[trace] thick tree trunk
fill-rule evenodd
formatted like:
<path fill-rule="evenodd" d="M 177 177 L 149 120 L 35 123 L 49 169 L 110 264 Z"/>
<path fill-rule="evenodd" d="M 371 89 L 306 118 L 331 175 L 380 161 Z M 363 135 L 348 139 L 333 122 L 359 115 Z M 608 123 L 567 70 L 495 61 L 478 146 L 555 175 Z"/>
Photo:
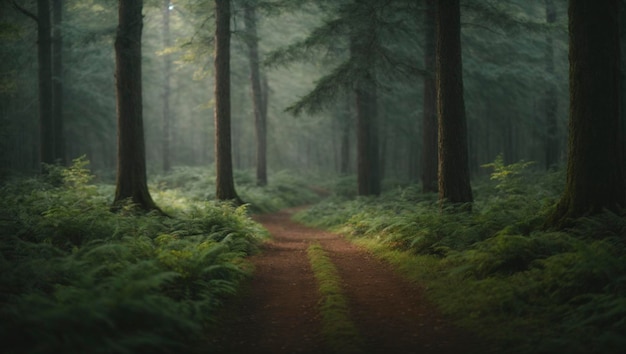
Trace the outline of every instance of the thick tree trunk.
<path fill-rule="evenodd" d="M 437 104 L 435 74 L 436 41 L 435 15 L 436 13 L 435 0 L 424 0 L 425 9 L 424 24 L 425 25 L 424 56 L 424 68 L 426 73 L 424 77 L 422 134 L 423 143 L 422 146 L 422 176 L 423 192 L 438 192 L 438 186 L 437 176 L 438 172 L 438 143 Z"/>
<path fill-rule="evenodd" d="M 215 32 L 215 56 L 214 60 L 215 72 L 215 105 L 214 109 L 215 131 L 216 161 L 216 199 L 221 200 L 230 200 L 238 204 L 242 203 L 234 187 L 231 142 L 230 62 L 230 19 L 231 15 L 230 0 L 215 0 L 216 27 Z"/>
<path fill-rule="evenodd" d="M 558 106 L 557 93 L 557 89 L 554 82 L 548 82 L 544 96 L 544 103 L 546 124 L 545 139 L 545 163 L 547 169 L 554 167 L 558 163 L 559 157 L 558 125 L 557 118 L 557 110 Z M 551 33 L 546 33 L 546 52 L 545 56 L 546 64 L 546 72 L 550 80 L 553 80 L 554 71 L 554 47 Z M 545 0 L 546 4 L 546 22 L 551 25 L 557 21 L 557 15 L 554 0 Z"/>
<path fill-rule="evenodd" d="M 608 0 L 601 2 L 590 2 L 586 0 L 570 0 L 569 7 L 570 106 L 569 139 L 569 150 L 566 185 L 564 193 L 550 222 L 551 226 L 562 227 L 570 224 L 572 219 L 599 212 L 605 209 L 618 211 L 626 205 L 626 189 L 623 162 L 623 139 L 620 121 L 620 88 L 619 84 L 620 62 L 619 29 L 619 0 Z"/>
<path fill-rule="evenodd" d="M 62 165 L 66 165 L 66 152 L 64 128 L 63 107 L 63 69 L 62 52 L 63 48 L 62 27 L 63 0 L 52 0 L 52 78 L 52 102 L 54 129 L 54 140 L 55 144 L 54 151 L 54 160 Z"/>
<path fill-rule="evenodd" d="M 256 171 L 257 185 L 262 186 L 267 185 L 267 110 L 267 92 L 264 93 L 261 83 L 261 77 L 259 65 L 259 56 L 257 30 L 256 10 L 254 4 L 248 4 L 244 9 L 244 19 L 247 36 L 247 42 L 249 57 L 251 86 L 255 121 L 256 143 Z"/>
<path fill-rule="evenodd" d="M 37 0 L 38 40 L 38 62 L 39 108 L 40 153 L 40 162 L 47 164 L 51 164 L 55 163 L 55 141 L 54 137 L 55 133 L 52 97 L 53 93 L 52 72 L 51 22 L 50 4 L 49 0 Z"/>
<path fill-rule="evenodd" d="M 459 0 L 448 0 L 444 1 L 438 1 L 436 27 L 437 38 L 436 49 L 436 60 L 439 134 L 439 166 L 438 170 L 439 192 L 439 198 L 442 203 L 458 204 L 471 203 L 473 199 L 469 176 L 467 131 L 463 92 L 463 84 L 460 33 L 460 7 Z"/>
<path fill-rule="evenodd" d="M 118 128 L 118 159 L 116 189 L 114 207 L 117 207 L 126 200 L 130 200 L 140 208 L 147 210 L 158 209 L 150 196 L 147 185 L 144 133 L 143 129 L 141 43 L 141 39 L 143 23 L 142 16 L 143 0 L 119 0 L 119 23 L 115 43 L 116 75 L 117 118 Z"/>
<path fill-rule="evenodd" d="M 162 125 L 162 157 L 163 171 L 168 173 L 171 169 L 171 112 L 170 108 L 171 90 L 171 77 L 172 65 L 171 56 L 167 52 L 164 56 L 163 89 Z M 171 0 L 163 0 L 162 10 L 163 14 L 163 44 L 165 48 L 169 48 L 171 46 L 170 23 L 170 12 Z"/>

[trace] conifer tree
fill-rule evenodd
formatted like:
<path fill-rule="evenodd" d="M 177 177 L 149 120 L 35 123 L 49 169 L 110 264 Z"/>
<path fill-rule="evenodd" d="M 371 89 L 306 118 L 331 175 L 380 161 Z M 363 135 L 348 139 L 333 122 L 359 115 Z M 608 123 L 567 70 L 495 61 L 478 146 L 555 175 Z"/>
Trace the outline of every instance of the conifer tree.
<path fill-rule="evenodd" d="M 437 1 L 436 28 L 437 37 L 436 48 L 436 60 L 438 111 L 439 137 L 439 166 L 438 170 L 439 192 L 439 198 L 441 202 L 453 205 L 471 203 L 473 199 L 470 181 L 468 157 L 467 131 L 463 90 L 463 84 L 460 33 L 460 5 L 459 0 Z"/>
<path fill-rule="evenodd" d="M 626 190 L 623 157 L 623 134 L 620 121 L 620 87 L 619 83 L 620 63 L 619 22 L 619 0 L 608 0 L 601 2 L 591 2 L 584 0 L 570 0 L 568 12 L 569 20 L 570 99 L 569 136 L 567 174 L 565 190 L 548 225 L 559 227 L 567 226 L 575 218 L 600 212 L 605 209 L 617 211 L 626 206 Z"/>
<path fill-rule="evenodd" d="M 148 210 L 158 209 L 155 204 L 148 190 L 147 183 L 143 118 L 142 87 L 141 41 L 143 22 L 142 10 L 143 6 L 143 0 L 119 0 L 119 22 L 115 42 L 117 116 L 118 128 L 118 155 L 116 189 L 114 203 L 114 207 L 118 207 L 122 202 L 129 200 L 141 209 Z"/>
<path fill-rule="evenodd" d="M 215 105 L 214 110 L 216 158 L 216 196 L 217 200 L 234 201 L 237 205 L 242 203 L 236 192 L 234 183 L 231 144 L 231 116 L 230 73 L 230 42 L 231 0 L 215 0 L 215 50 L 214 55 L 215 77 Z"/>

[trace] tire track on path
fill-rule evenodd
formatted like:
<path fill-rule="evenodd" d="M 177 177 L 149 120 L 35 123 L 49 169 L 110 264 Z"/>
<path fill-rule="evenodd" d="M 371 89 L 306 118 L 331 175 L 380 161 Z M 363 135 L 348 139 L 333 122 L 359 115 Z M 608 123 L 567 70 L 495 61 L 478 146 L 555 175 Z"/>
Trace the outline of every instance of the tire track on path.
<path fill-rule="evenodd" d="M 339 273 L 348 301 L 352 318 L 365 342 L 365 353 L 463 353 L 478 352 L 473 339 L 466 333 L 449 324 L 432 305 L 426 302 L 421 290 L 395 274 L 391 267 L 355 245 L 332 233 L 305 227 L 290 220 L 296 209 L 289 209 L 277 213 L 255 216 L 272 234 L 273 240 L 262 246 L 262 253 L 251 257 L 255 270 L 246 295 L 237 301 L 228 312 L 230 316 L 215 343 L 222 348 L 222 353 L 329 353 L 321 336 L 321 323 L 318 309 L 319 295 L 316 282 L 306 254 L 307 247 L 316 240 L 328 254 Z"/>

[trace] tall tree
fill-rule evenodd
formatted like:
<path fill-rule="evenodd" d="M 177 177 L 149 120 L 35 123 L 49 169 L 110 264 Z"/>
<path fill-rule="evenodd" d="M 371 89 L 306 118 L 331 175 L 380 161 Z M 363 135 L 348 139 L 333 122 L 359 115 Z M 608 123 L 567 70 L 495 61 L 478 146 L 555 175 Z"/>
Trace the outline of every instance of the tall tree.
<path fill-rule="evenodd" d="M 54 130 L 54 159 L 62 165 L 66 165 L 66 153 L 64 127 L 63 108 L 63 80 L 64 74 L 62 53 L 63 49 L 62 24 L 63 24 L 63 0 L 52 0 L 52 94 L 52 110 Z"/>
<path fill-rule="evenodd" d="M 216 176 L 216 199 L 221 200 L 231 200 L 240 205 L 241 201 L 235 190 L 233 174 L 231 135 L 230 55 L 230 40 L 231 0 L 215 0 L 215 49 L 214 56 L 215 88 L 214 92 L 215 98 L 214 116 L 215 124 Z"/>
<path fill-rule="evenodd" d="M 143 0 L 119 0 L 119 22 L 115 42 L 115 62 L 118 138 L 118 158 L 116 187 L 114 207 L 126 200 L 130 200 L 141 209 L 148 210 L 158 209 L 151 197 L 147 185 L 142 98 L 142 86 L 141 41 L 143 22 L 142 12 Z"/>
<path fill-rule="evenodd" d="M 171 169 L 171 112 L 170 108 L 171 88 L 171 81 L 172 61 L 171 56 L 167 51 L 171 44 L 170 24 L 171 0 L 163 0 L 162 10 L 163 18 L 162 23 L 163 44 L 166 51 L 163 57 L 164 64 L 163 81 L 163 86 L 162 129 L 162 163 L 164 172 L 169 172 Z"/>
<path fill-rule="evenodd" d="M 424 74 L 422 132 L 422 183 L 424 192 L 437 192 L 438 188 L 437 176 L 438 172 L 438 144 L 437 137 L 438 133 L 437 116 L 437 103 L 435 73 L 436 53 L 435 0 L 424 0 L 425 9 L 424 14 Z"/>
<path fill-rule="evenodd" d="M 557 136 L 557 130 L 558 126 L 557 117 L 557 107 L 558 103 L 557 96 L 557 88 L 555 83 L 550 81 L 547 85 L 544 97 L 546 126 L 545 149 L 545 158 L 546 168 L 550 168 L 557 164 L 558 160 L 559 142 Z M 554 76 L 555 71 L 554 62 L 554 47 L 552 35 L 549 31 L 546 35 L 546 52 L 545 56 L 546 64 L 546 73 L 550 76 Z M 557 19 L 557 14 L 554 0 L 545 0 L 546 20 L 549 25 L 555 23 Z"/>
<path fill-rule="evenodd" d="M 447 0 L 445 1 L 437 1 L 436 24 L 436 72 L 437 76 L 436 80 L 438 104 L 439 144 L 439 166 L 438 170 L 439 198 L 442 203 L 458 204 L 469 203 L 473 201 L 469 172 L 468 157 L 467 129 L 463 91 L 462 63 L 460 33 L 460 5 L 459 0 Z"/>
<path fill-rule="evenodd" d="M 350 46 L 350 52 L 351 60 L 356 63 L 358 69 L 361 73 L 355 80 L 354 90 L 356 121 L 357 149 L 357 194 L 362 196 L 373 195 L 379 195 L 381 191 L 381 181 L 379 157 L 379 144 L 377 124 L 378 116 L 376 69 L 374 62 L 375 51 L 379 44 L 378 31 L 375 20 L 377 16 L 376 7 L 370 2 L 362 0 L 357 0 L 353 11 L 362 11 L 355 15 L 358 20 L 351 21 Z"/>
<path fill-rule="evenodd" d="M 267 184 L 267 90 L 264 91 L 261 82 L 261 75 L 259 65 L 259 56 L 257 26 L 256 3 L 251 1 L 244 8 L 244 21 L 247 34 L 246 41 L 248 49 L 250 72 L 250 76 L 255 123 L 256 141 L 256 176 L 258 185 L 263 186 Z"/>
<path fill-rule="evenodd" d="M 620 85 L 619 0 L 608 0 L 601 2 L 591 2 L 583 0 L 570 0 L 568 12 L 569 20 L 570 99 L 567 179 L 564 192 L 550 221 L 550 225 L 560 227 L 568 224 L 575 218 L 599 212 L 605 209 L 616 211 L 626 206 L 626 190 L 623 157 L 623 135 L 620 122 Z"/>

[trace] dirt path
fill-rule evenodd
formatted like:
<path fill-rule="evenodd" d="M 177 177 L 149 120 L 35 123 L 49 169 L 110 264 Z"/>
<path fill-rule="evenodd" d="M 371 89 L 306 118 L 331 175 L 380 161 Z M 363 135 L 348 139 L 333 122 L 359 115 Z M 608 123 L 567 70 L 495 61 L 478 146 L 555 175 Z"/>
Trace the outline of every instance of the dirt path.
<path fill-rule="evenodd" d="M 329 353 L 320 334 L 321 324 L 317 308 L 319 298 L 315 280 L 305 251 L 311 242 L 318 241 L 334 263 L 343 281 L 343 287 L 349 302 L 351 316 L 366 344 L 367 353 L 467 353 L 473 351 L 472 339 L 443 320 L 431 304 L 426 303 L 420 290 L 395 275 L 388 265 L 335 234 L 305 227 L 290 220 L 294 209 L 259 216 L 255 219 L 263 224 L 273 236 L 273 240 L 262 247 L 264 252 L 252 258 L 255 268 L 254 278 L 250 282 L 247 294 L 229 310 L 230 318 L 216 343 L 224 353 Z"/>

